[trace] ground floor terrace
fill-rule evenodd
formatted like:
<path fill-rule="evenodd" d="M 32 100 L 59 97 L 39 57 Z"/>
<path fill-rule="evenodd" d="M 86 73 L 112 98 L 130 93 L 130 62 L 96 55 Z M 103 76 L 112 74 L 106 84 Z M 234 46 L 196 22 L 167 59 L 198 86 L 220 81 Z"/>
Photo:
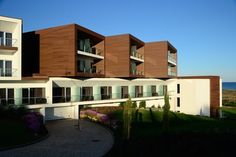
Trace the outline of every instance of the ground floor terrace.
<path fill-rule="evenodd" d="M 80 106 L 116 106 L 123 102 L 127 101 L 128 97 L 129 97 L 139 105 L 140 101 L 145 101 L 147 107 L 155 106 L 156 107 L 162 107 L 164 104 L 164 94 L 167 93 L 170 97 L 171 110 L 177 112 L 181 112 L 189 114 L 198 115 L 210 116 L 212 111 L 220 107 L 221 103 L 221 92 L 220 79 L 214 83 L 211 78 L 186 78 L 162 80 L 158 79 L 131 79 L 109 78 L 101 78 L 79 79 L 53 77 L 46 80 L 33 80 L 0 82 L 0 101 L 1 105 L 27 105 L 30 109 L 39 111 L 44 115 L 46 120 L 69 118 L 78 118 Z M 213 104 L 214 94 L 213 92 L 219 93 L 218 98 L 219 102 Z M 219 85 L 218 90 L 213 91 L 213 87 L 215 88 Z"/>

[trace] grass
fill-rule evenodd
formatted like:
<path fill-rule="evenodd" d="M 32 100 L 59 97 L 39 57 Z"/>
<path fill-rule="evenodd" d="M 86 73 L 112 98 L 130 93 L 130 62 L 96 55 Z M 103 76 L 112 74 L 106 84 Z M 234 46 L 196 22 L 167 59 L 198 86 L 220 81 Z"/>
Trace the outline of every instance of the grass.
<path fill-rule="evenodd" d="M 9 119 L 2 119 L 4 118 L 0 119 L 0 148 L 4 148 L 14 146 L 28 143 L 36 140 L 40 138 L 42 136 L 36 136 L 31 133 L 27 128 L 23 120 L 19 119 L 13 119 L 7 118 Z"/>
<path fill-rule="evenodd" d="M 234 147 L 236 139 L 236 121 L 233 119 L 236 119 L 236 108 L 223 108 L 222 110 L 225 117 L 224 119 L 215 119 L 207 117 L 196 116 L 179 113 L 170 112 L 170 128 L 168 132 L 162 130 L 162 112 L 157 110 L 152 109 L 152 113 L 146 109 L 139 109 L 138 112 L 142 114 L 142 118 L 133 123 L 131 129 L 131 139 L 128 141 L 122 141 L 122 129 L 121 127 L 114 131 L 115 139 L 116 139 L 115 144 L 111 151 L 106 155 L 107 157 L 112 156 L 159 156 L 163 155 L 170 156 L 178 155 L 199 156 L 203 156 L 202 152 L 206 156 L 223 156 L 232 155 L 236 153 L 236 151 Z M 122 117 L 122 111 L 115 111 L 118 117 Z"/>
<path fill-rule="evenodd" d="M 223 106 L 229 106 L 236 107 L 236 90 L 223 90 L 222 94 L 223 96 Z"/>

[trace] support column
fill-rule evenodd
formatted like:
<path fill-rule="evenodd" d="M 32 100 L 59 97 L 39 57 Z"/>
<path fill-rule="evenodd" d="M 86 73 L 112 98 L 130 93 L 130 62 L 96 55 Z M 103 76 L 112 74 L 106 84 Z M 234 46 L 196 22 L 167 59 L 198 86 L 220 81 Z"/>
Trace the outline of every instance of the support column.
<path fill-rule="evenodd" d="M 71 87 L 71 101 L 74 102 L 79 102 L 80 100 L 80 95 L 81 95 L 80 91 L 80 87 L 76 86 L 72 86 L 74 87 Z"/>
<path fill-rule="evenodd" d="M 45 107 L 43 107 L 39 109 L 39 111 L 43 116 L 43 120 L 45 125 L 46 120 L 45 122 L 45 119 L 46 116 L 45 111 Z"/>
<path fill-rule="evenodd" d="M 14 96 L 15 104 L 18 105 L 22 105 L 22 89 L 21 88 L 18 88 L 14 89 Z"/>

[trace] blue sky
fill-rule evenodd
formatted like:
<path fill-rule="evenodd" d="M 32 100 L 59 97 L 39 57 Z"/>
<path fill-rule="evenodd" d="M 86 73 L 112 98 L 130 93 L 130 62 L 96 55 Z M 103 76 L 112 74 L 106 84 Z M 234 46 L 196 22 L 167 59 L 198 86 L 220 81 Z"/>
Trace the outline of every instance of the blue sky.
<path fill-rule="evenodd" d="M 170 41 L 178 50 L 178 71 L 179 75 L 220 75 L 224 81 L 236 81 L 236 51 L 234 47 L 236 46 L 236 0 L 0 0 L 0 15 L 16 17 L 22 18 L 24 22 L 24 31 L 28 31 L 72 23 L 77 23 L 103 35 L 110 35 L 130 33 L 139 38 L 144 42 L 166 40 Z"/>

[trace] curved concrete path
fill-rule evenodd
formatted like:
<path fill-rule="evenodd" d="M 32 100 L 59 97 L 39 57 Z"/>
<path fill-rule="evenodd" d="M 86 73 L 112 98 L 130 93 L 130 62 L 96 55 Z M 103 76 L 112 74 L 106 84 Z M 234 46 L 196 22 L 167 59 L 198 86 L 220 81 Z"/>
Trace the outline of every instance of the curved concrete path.
<path fill-rule="evenodd" d="M 0 151 L 0 157 L 99 157 L 105 155 L 111 148 L 114 142 L 113 136 L 110 131 L 103 127 L 97 124 L 90 122 L 82 120 L 80 121 L 81 127 L 81 132 L 76 125 L 77 121 L 75 120 L 60 120 L 56 121 L 52 121 L 47 123 L 47 127 L 49 131 L 50 135 L 48 138 L 38 143 L 23 147 L 4 151 Z"/>

